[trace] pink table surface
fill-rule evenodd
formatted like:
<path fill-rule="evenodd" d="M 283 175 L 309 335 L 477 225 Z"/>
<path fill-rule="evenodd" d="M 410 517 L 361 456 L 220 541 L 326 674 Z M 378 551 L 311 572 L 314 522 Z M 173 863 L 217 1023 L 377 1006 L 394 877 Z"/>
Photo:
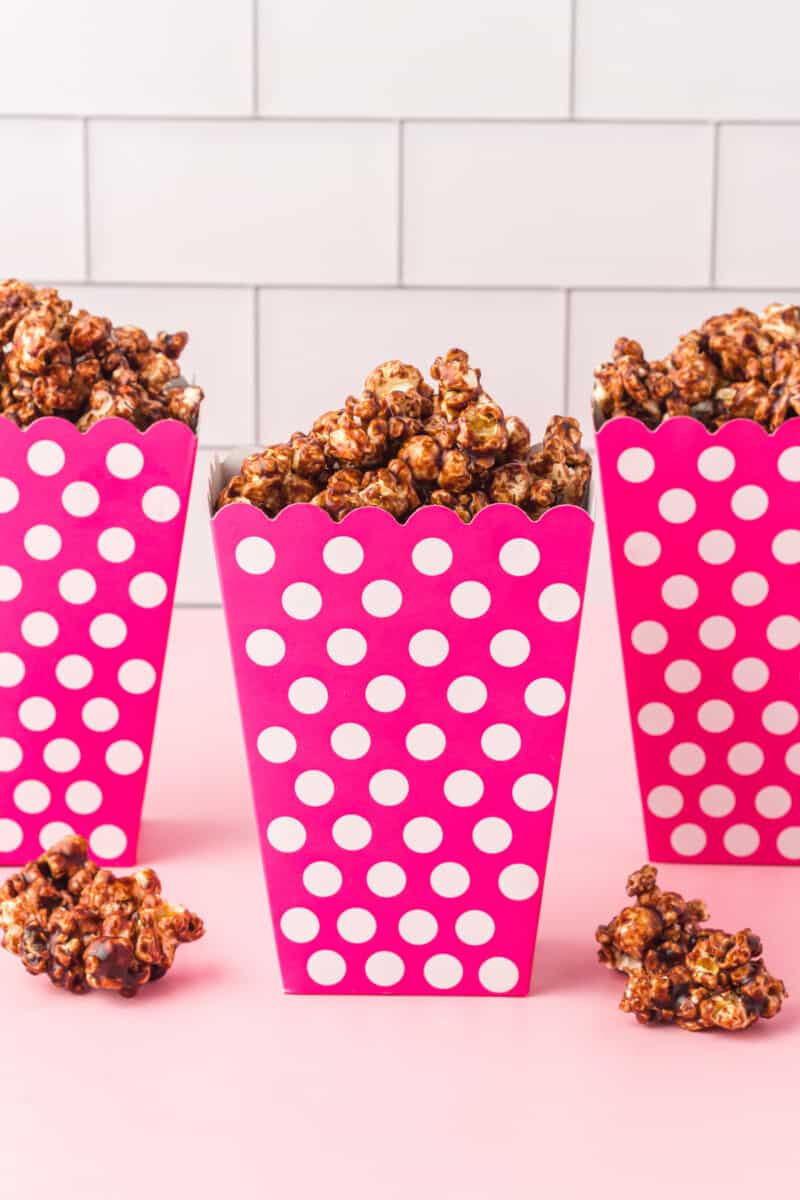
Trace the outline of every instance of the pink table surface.
<path fill-rule="evenodd" d="M 0 1194 L 114 1200 L 267 1196 L 276 1200 L 508 1200 L 647 1192 L 648 1200 L 674 1200 L 675 1194 L 744 1197 L 788 1179 L 800 1164 L 796 1127 L 800 1000 L 792 998 L 784 1015 L 741 1036 L 701 1035 L 642 1027 L 616 1010 L 623 980 L 594 964 L 593 929 L 621 905 L 625 875 L 644 861 L 644 842 L 613 614 L 606 597 L 587 602 L 534 971 L 534 994 L 526 999 L 284 997 L 279 988 L 221 611 L 181 611 L 174 620 L 141 842 L 142 858 L 160 870 L 168 897 L 194 905 L 208 921 L 206 940 L 181 950 L 175 972 L 131 1003 L 100 994 L 76 999 L 26 975 L 10 955 L 0 956 L 3 1037 L 0 1059 Z M 664 869 L 666 884 L 710 899 L 713 920 L 735 929 L 750 923 L 765 939 L 768 961 L 800 997 L 800 869 L 679 866 Z"/>

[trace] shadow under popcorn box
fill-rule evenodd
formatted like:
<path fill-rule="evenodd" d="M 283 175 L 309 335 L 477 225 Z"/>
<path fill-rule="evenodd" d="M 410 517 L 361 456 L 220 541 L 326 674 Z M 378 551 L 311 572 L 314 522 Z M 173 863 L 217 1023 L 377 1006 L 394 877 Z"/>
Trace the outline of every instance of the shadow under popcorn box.
<path fill-rule="evenodd" d="M 691 417 L 676 417 L 651 430 L 633 418 L 613 418 L 598 431 L 597 443 L 633 736 L 650 857 L 658 861 L 763 864 L 800 863 L 800 420 L 789 420 L 770 435 L 754 421 L 734 420 L 713 433 Z"/>
<path fill-rule="evenodd" d="M 66 833 L 75 831 L 88 839 L 93 858 L 108 865 L 134 862 L 197 438 L 186 425 L 169 419 L 141 432 L 127 421 L 109 417 L 82 434 L 67 420 L 44 417 L 25 429 L 0 419 L 0 866 L 29 860 Z"/>
<path fill-rule="evenodd" d="M 528 993 L 593 527 L 587 511 L 563 505 L 533 522 L 521 509 L 499 504 L 483 509 L 468 526 L 445 507 L 421 507 L 403 524 L 376 507 L 356 510 L 337 523 L 313 504 L 294 504 L 272 518 L 249 504 L 231 504 L 213 515 L 212 525 L 276 944 L 285 990 L 294 993 L 521 995 Z M 211 465 L 210 505 L 244 458 L 243 450 Z"/>

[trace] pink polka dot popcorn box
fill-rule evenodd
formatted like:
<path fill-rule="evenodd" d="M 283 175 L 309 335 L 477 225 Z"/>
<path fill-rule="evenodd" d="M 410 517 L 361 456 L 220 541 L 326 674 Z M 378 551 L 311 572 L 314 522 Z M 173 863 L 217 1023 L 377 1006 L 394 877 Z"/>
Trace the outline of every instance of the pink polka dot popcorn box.
<path fill-rule="evenodd" d="M 488 506 L 466 525 L 446 507 L 420 507 L 404 525 L 379 508 L 358 508 L 338 523 L 312 504 L 294 504 L 272 517 L 245 502 L 222 507 L 212 523 L 273 924 L 285 990 L 292 993 L 527 995 L 559 772 L 593 524 L 587 512 L 569 505 L 552 509 L 537 520 L 506 503 Z M 212 466 L 211 505 L 242 459 L 241 453 Z"/>
<path fill-rule="evenodd" d="M 800 420 L 789 420 L 770 435 L 753 420 L 734 420 L 712 433 L 698 420 L 684 416 L 668 419 L 653 431 L 630 417 L 615 417 L 601 427 L 597 439 L 632 729 L 650 857 L 657 861 L 766 864 L 800 863 Z"/>
<path fill-rule="evenodd" d="M 134 862 L 165 650 L 197 436 L 183 423 L 166 419 L 142 433 L 126 420 L 108 417 L 83 433 L 67 420 L 45 416 L 24 429 L 0 419 L 0 865 L 32 860 L 63 835 L 73 831 L 88 838 L 93 858 L 106 865 Z"/>

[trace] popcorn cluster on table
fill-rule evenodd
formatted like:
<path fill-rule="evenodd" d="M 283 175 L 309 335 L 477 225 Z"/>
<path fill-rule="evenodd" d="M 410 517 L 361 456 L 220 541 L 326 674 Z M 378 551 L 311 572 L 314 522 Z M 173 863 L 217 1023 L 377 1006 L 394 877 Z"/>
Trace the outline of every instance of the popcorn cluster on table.
<path fill-rule="evenodd" d="M 177 945 L 198 940 L 204 934 L 203 920 L 182 906 L 171 906 L 162 899 L 159 877 L 151 869 L 139 869 L 130 877 L 119 877 L 88 859 L 85 839 L 69 835 L 0 886 L 0 940 L 5 949 L 19 956 L 25 969 L 33 975 L 46 974 L 53 984 L 73 993 L 84 993 L 91 989 L 110 989 L 125 997 L 133 997 L 144 984 L 161 979 L 173 964 Z"/>
<path fill-rule="evenodd" d="M 759 1018 L 771 1018 L 779 1012 L 787 992 L 782 981 L 772 976 L 763 964 L 761 940 L 747 928 L 733 935 L 700 925 L 710 916 L 703 900 L 686 901 L 678 893 L 662 891 L 656 884 L 657 870 L 648 864 L 628 877 L 627 892 L 636 902 L 622 910 L 609 924 L 597 927 L 600 963 L 629 975 L 620 1008 L 635 1015 L 640 1023 L 672 1023 L 691 1032 L 717 1028 L 730 1031 L 745 1030 Z"/>
<path fill-rule="evenodd" d="M 163 419 L 173 418 L 195 429 L 204 392 L 182 379 L 177 361 L 188 342 L 188 334 L 159 332 L 152 341 L 142 329 L 132 325 L 114 327 L 109 319 L 80 310 L 74 313 L 70 300 L 62 299 L 57 290 L 10 279 L 0 284 L 0 345 L 4 347 L 0 360 L 0 414 L 24 428 L 43 415 L 67 418 L 83 432 L 105 417 L 122 417 L 142 430 Z"/>
<path fill-rule="evenodd" d="M 490 503 L 504 502 L 520 506 L 533 517 L 560 503 L 585 505 L 592 462 L 582 447 L 579 422 L 566 417 L 552 417 L 540 446 L 532 448 L 529 429 L 520 418 L 507 415 L 482 388 L 480 369 L 471 366 L 464 350 L 452 349 L 433 363 L 434 390 L 415 366 L 390 359 L 369 373 L 360 396 L 348 396 L 343 408 L 327 412 L 316 420 L 310 434 L 294 433 L 288 443 L 273 445 L 245 458 L 240 471 L 219 494 L 217 508 L 237 501 L 253 504 L 272 516 L 291 503 L 312 502 L 338 520 L 357 507 L 380 507 L 402 521 L 423 504 L 442 505 L 455 511 L 465 523 Z"/>
<path fill-rule="evenodd" d="M 666 418 L 683 415 L 695 417 L 712 430 L 735 418 L 753 419 L 772 432 L 787 419 L 800 414 L 800 307 L 771 304 L 760 316 L 743 307 L 708 319 L 698 328 L 682 336 L 667 358 L 647 361 L 640 342 L 622 337 L 614 344 L 613 361 L 596 369 L 593 395 L 596 425 L 620 414 L 635 417 L 654 429 Z"/>

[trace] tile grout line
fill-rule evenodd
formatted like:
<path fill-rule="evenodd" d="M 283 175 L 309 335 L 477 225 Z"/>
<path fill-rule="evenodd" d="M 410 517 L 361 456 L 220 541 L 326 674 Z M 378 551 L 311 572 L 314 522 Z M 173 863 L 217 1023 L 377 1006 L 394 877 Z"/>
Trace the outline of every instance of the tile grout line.
<path fill-rule="evenodd" d="M 575 118 L 576 80 L 576 52 L 577 38 L 578 0 L 571 0 L 570 7 L 569 50 L 568 101 L 568 116 L 571 121 Z"/>
<path fill-rule="evenodd" d="M 260 100 L 259 91 L 259 0 L 251 0 L 252 6 L 251 35 L 252 69 L 252 117 L 258 117 Z"/>
<path fill-rule="evenodd" d="M 195 280 L 109 280 L 97 279 L 35 279 L 31 281 L 38 286 L 81 287 L 88 283 L 97 288 L 130 288 L 160 290 L 233 291 L 346 292 L 432 292 L 439 291 L 466 292 L 494 292 L 504 294 L 531 294 L 540 295 L 561 294 L 567 288 L 571 293 L 654 294 L 696 293 L 705 291 L 724 292 L 793 292 L 800 291 L 800 284 L 794 286 L 750 281 L 739 284 L 716 284 L 712 287 L 708 282 L 677 284 L 603 284 L 560 283 L 556 284 L 450 283 L 403 283 L 402 288 L 396 283 L 300 283 L 288 281 L 276 282 L 206 282 Z"/>
<path fill-rule="evenodd" d="M 711 287 L 715 285 L 717 270 L 717 248 L 720 150 L 720 122 L 714 122 L 713 127 L 711 185 L 710 240 L 709 275 Z"/>
<path fill-rule="evenodd" d="M 398 148 L 397 210 L 396 214 L 397 226 L 397 285 L 402 288 L 404 284 L 404 221 L 405 217 L 404 206 L 405 182 L 405 121 L 400 120 L 397 127 L 398 133 Z"/>
<path fill-rule="evenodd" d="M 710 118 L 603 116 L 512 115 L 488 116 L 477 114 L 458 116 L 439 115 L 411 116 L 392 113 L 381 116 L 358 114 L 271 114 L 244 112 L 237 114 L 203 114 L 93 113 L 90 117 L 80 112 L 70 113 L 0 112 L 0 121 L 80 121 L 86 119 L 103 122 L 206 124 L 256 123 L 269 124 L 392 124 L 401 120 L 407 124 L 431 124 L 562 125 L 571 123 L 584 125 L 701 127 L 710 125 Z M 716 123 L 747 127 L 800 127 L 800 118 L 727 118 L 720 116 L 713 119 Z"/>
<path fill-rule="evenodd" d="M 85 117 L 82 121 L 82 191 L 83 213 L 84 253 L 84 265 L 85 281 L 90 282 L 92 278 L 91 233 L 91 200 L 89 148 L 89 118 Z"/>
<path fill-rule="evenodd" d="M 261 390 L 260 369 L 260 298 L 259 289 L 256 285 L 253 289 L 253 363 L 254 377 L 253 381 L 254 389 L 254 439 L 257 444 L 261 444 L 262 439 L 261 430 L 261 411 L 260 394 Z"/>
<path fill-rule="evenodd" d="M 563 329 L 562 390 L 563 414 L 572 415 L 570 411 L 570 364 L 571 342 L 571 289 L 565 288 L 563 294 Z"/>

